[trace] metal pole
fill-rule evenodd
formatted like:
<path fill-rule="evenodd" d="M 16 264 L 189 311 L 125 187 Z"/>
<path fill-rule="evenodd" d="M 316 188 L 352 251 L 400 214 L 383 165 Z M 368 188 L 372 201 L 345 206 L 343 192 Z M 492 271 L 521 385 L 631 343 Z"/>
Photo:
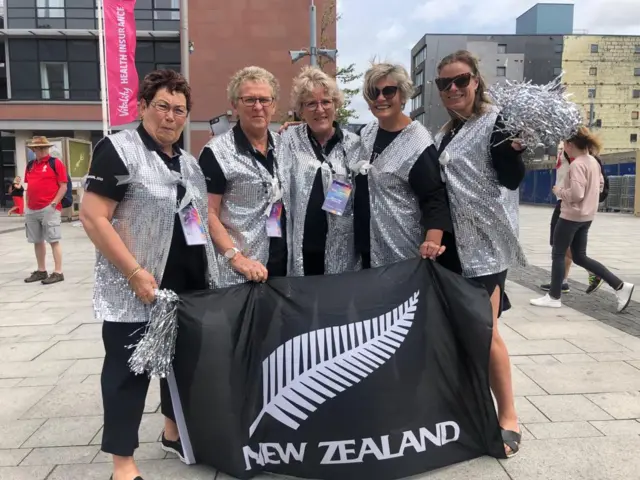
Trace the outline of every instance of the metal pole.
<path fill-rule="evenodd" d="M 190 55 L 189 46 L 190 44 L 188 18 L 188 0 L 180 0 L 180 17 L 181 60 L 181 70 L 184 77 L 189 83 L 189 65 Z M 186 120 L 183 132 L 184 145 L 183 147 L 185 151 L 189 152 L 191 145 L 191 135 L 190 114 Z"/>
<path fill-rule="evenodd" d="M 104 24 L 104 0 L 97 0 L 98 20 L 99 59 L 100 74 L 101 92 L 102 117 L 103 131 L 103 136 L 107 136 L 109 133 L 109 120 L 107 104 L 107 86 L 106 63 L 105 51 Z"/>
<path fill-rule="evenodd" d="M 317 66 L 318 63 L 317 58 L 317 48 L 316 17 L 316 7 L 313 0 L 311 0 L 310 13 L 310 34 L 311 38 L 310 45 L 310 66 Z"/>

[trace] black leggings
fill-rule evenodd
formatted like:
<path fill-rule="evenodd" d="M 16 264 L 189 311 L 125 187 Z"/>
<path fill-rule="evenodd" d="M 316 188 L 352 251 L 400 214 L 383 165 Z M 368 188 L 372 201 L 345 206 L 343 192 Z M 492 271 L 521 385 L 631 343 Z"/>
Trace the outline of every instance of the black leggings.
<path fill-rule="evenodd" d="M 574 263 L 595 275 L 601 278 L 615 290 L 619 289 L 623 282 L 603 265 L 587 256 L 588 232 L 592 222 L 575 222 L 560 218 L 554 230 L 552 261 L 551 287 L 549 293 L 552 298 L 557 299 L 561 298 L 561 288 L 565 274 L 565 256 L 568 248 L 570 247 Z"/>

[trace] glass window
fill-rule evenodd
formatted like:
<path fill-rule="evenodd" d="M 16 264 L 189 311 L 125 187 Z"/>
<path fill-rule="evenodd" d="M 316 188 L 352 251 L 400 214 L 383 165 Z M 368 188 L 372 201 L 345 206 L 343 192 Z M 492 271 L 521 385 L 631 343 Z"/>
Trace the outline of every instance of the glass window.
<path fill-rule="evenodd" d="M 154 54 L 154 46 L 153 42 L 147 41 L 138 41 L 136 47 L 136 61 L 145 62 L 153 62 L 155 57 Z"/>
<path fill-rule="evenodd" d="M 414 60 L 414 67 L 418 66 L 426 60 L 426 46 L 425 46 L 415 55 Z"/>
<path fill-rule="evenodd" d="M 640 54 L 640 45 L 636 45 L 635 48 L 634 53 L 636 54 Z"/>
<path fill-rule="evenodd" d="M 505 44 L 498 44 L 497 49 L 497 53 L 500 54 L 506 54 L 507 52 L 507 45 Z"/>
<path fill-rule="evenodd" d="M 171 63 L 180 63 L 180 42 L 155 42 L 155 58 L 156 62 Z"/>
<path fill-rule="evenodd" d="M 150 10 L 154 7 L 153 6 L 152 0 L 137 0 L 135 5 L 136 15 L 137 17 L 137 11 L 140 10 Z"/>
<path fill-rule="evenodd" d="M 149 73 L 155 70 L 155 65 L 154 63 L 142 62 L 136 62 L 136 68 L 140 81 Z"/>
<path fill-rule="evenodd" d="M 35 7 L 36 5 L 36 0 L 5 0 L 5 4 L 9 7 Z"/>
<path fill-rule="evenodd" d="M 11 70 L 12 98 L 20 100 L 33 99 L 41 99 L 40 84 L 40 75 L 38 63 L 34 61 L 12 61 L 11 66 Z"/>
<path fill-rule="evenodd" d="M 506 75 L 506 67 L 502 66 L 498 66 L 500 67 L 497 67 L 496 75 L 499 77 L 505 77 Z"/>
<path fill-rule="evenodd" d="M 590 99 L 596 98 L 596 90 L 595 88 L 592 88 L 588 89 L 588 98 L 592 98 Z"/>
<path fill-rule="evenodd" d="M 83 8 L 94 9 L 96 4 L 95 0 L 65 0 L 66 5 L 67 9 Z"/>
<path fill-rule="evenodd" d="M 42 62 L 40 68 L 41 72 L 42 92 L 42 99 L 61 100 L 69 99 L 69 76 L 67 63 L 63 62 Z"/>
<path fill-rule="evenodd" d="M 36 28 L 49 29 L 66 29 L 66 23 L 64 18 L 38 18 L 36 24 Z"/>
<path fill-rule="evenodd" d="M 77 40 L 70 40 L 67 42 L 68 58 L 69 61 L 93 61 L 95 62 L 99 61 L 98 56 L 98 48 L 97 41 Z"/>
<path fill-rule="evenodd" d="M 424 83 L 424 71 L 423 71 L 418 74 L 415 77 L 414 85 L 417 87 L 422 86 Z"/>
<path fill-rule="evenodd" d="M 423 107 L 423 94 L 419 94 L 411 100 L 411 110 L 415 110 L 419 108 Z"/>
<path fill-rule="evenodd" d="M 73 29 L 80 29 L 89 30 L 97 28 L 97 19 L 80 19 L 68 18 L 66 21 L 66 28 Z"/>
<path fill-rule="evenodd" d="M 177 71 L 175 72 L 181 73 L 181 65 L 179 64 L 166 64 L 158 63 L 155 68 L 159 70 L 163 69 L 172 70 Z"/>
<path fill-rule="evenodd" d="M 68 62 L 69 78 L 70 100 L 98 100 L 100 97 L 99 69 L 98 63 L 92 62 Z"/>
<path fill-rule="evenodd" d="M 65 9 L 64 11 L 65 4 L 64 0 L 37 0 L 37 5 L 38 9 L 37 13 L 39 18 L 65 18 Z"/>
<path fill-rule="evenodd" d="M 11 62 L 25 60 L 38 60 L 38 44 L 36 39 L 15 39 L 13 38 L 8 40 L 9 44 L 9 54 Z M 11 68 L 12 72 L 13 68 Z"/>
<path fill-rule="evenodd" d="M 555 54 L 556 53 L 562 53 L 563 51 L 563 45 L 561 44 L 556 44 L 554 47 Z"/>
<path fill-rule="evenodd" d="M 632 111 L 631 114 L 631 119 L 634 120 L 638 120 L 640 116 L 640 112 L 638 111 Z"/>
<path fill-rule="evenodd" d="M 560 67 L 554 67 L 553 73 L 556 77 L 562 74 L 562 68 Z"/>
<path fill-rule="evenodd" d="M 597 74 L 597 67 L 591 67 L 589 70 L 589 75 L 592 76 L 596 76 Z"/>
<path fill-rule="evenodd" d="M 602 121 L 601 119 L 597 119 L 595 122 L 595 127 L 600 128 L 602 127 Z"/>
<path fill-rule="evenodd" d="M 139 31 L 149 31 L 153 30 L 153 21 L 149 20 L 136 20 L 136 29 Z"/>
<path fill-rule="evenodd" d="M 96 18 L 96 14 L 95 9 L 91 8 L 66 8 L 66 18 L 92 19 Z"/>
<path fill-rule="evenodd" d="M 41 62 L 45 62 L 49 61 L 58 62 L 67 60 L 67 42 L 64 40 L 38 40 L 38 58 Z"/>
<path fill-rule="evenodd" d="M 635 67 L 634 70 L 634 76 L 640 76 L 640 67 Z"/>
<path fill-rule="evenodd" d="M 599 48 L 598 44 L 591 44 L 590 49 L 591 53 L 598 53 L 599 49 Z"/>
<path fill-rule="evenodd" d="M 633 133 L 635 134 L 630 134 L 630 142 L 633 143 L 637 143 L 638 139 L 638 134 L 637 134 Z"/>
<path fill-rule="evenodd" d="M 179 30 L 180 26 L 179 21 L 158 20 L 154 22 L 154 30 L 161 31 L 175 31 Z"/>
<path fill-rule="evenodd" d="M 36 23 L 35 18 L 33 19 L 10 18 L 8 23 L 8 27 L 11 28 L 21 29 L 30 28 L 36 28 Z"/>

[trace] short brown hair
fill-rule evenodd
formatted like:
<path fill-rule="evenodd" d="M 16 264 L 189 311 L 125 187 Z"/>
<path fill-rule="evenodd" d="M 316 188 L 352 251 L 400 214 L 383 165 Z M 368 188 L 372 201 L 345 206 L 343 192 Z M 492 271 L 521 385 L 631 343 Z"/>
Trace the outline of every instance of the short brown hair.
<path fill-rule="evenodd" d="M 442 59 L 437 68 L 438 73 L 447 65 L 459 62 L 467 65 L 471 70 L 472 75 L 478 80 L 478 86 L 475 96 L 473 108 L 473 114 L 479 114 L 484 113 L 487 105 L 491 103 L 487 94 L 487 87 L 485 81 L 480 72 L 477 58 L 470 52 L 466 50 L 460 50 L 447 56 Z"/>
<path fill-rule="evenodd" d="M 191 111 L 192 106 L 191 95 L 191 89 L 187 81 L 182 74 L 170 69 L 154 70 L 146 75 L 143 80 L 138 94 L 138 102 L 144 101 L 148 106 L 155 97 L 158 91 L 164 88 L 171 93 L 180 93 L 185 96 L 187 105 L 187 110 Z"/>
<path fill-rule="evenodd" d="M 603 147 L 601 140 L 594 135 L 586 126 L 580 126 L 574 135 L 565 141 L 572 144 L 580 150 L 587 150 L 592 155 L 596 155 L 600 153 Z"/>

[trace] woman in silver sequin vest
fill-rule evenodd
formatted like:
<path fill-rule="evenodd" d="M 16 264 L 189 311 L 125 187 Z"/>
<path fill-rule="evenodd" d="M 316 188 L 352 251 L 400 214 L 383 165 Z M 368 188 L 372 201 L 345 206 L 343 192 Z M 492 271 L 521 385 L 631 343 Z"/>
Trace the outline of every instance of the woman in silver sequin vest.
<path fill-rule="evenodd" d="M 356 270 L 359 264 L 354 247 L 353 234 L 353 182 L 348 168 L 349 160 L 357 158 L 360 145 L 359 137 L 353 133 L 343 130 L 336 121 L 336 114 L 343 102 L 343 97 L 334 79 L 316 67 L 307 67 L 293 80 L 292 105 L 303 120 L 303 124 L 288 128 L 282 135 L 282 148 L 280 158 L 284 173 L 285 195 L 291 208 L 291 218 L 288 239 L 288 275 L 293 276 L 335 274 Z M 339 190 L 343 195 L 344 205 L 325 204 L 327 197 Z M 334 207 L 342 208 L 339 212 L 330 209 Z"/>
<path fill-rule="evenodd" d="M 453 235 L 445 236 L 443 242 L 447 248 L 438 261 L 448 268 L 476 281 L 485 287 L 490 297 L 494 318 L 493 339 L 490 351 L 490 371 L 491 387 L 497 400 L 499 417 L 506 454 L 510 456 L 517 453 L 521 439 L 513 396 L 510 361 L 507 349 L 498 329 L 498 319 L 506 303 L 504 291 L 508 267 L 527 264 L 518 240 L 518 186 L 524 177 L 525 169 L 521 154 L 523 148 L 518 142 L 513 142 L 505 131 L 498 110 L 487 101 L 485 83 L 479 71 L 477 60 L 468 51 L 460 51 L 444 58 L 438 66 L 438 77 L 435 81 L 443 103 L 452 118 L 435 138 L 449 199 L 454 228 Z"/>
<path fill-rule="evenodd" d="M 137 375 L 131 371 L 128 362 L 133 351 L 128 346 L 138 343 L 149 320 L 156 289 L 170 289 L 176 293 L 213 287 L 217 274 L 217 265 L 207 227 L 207 197 L 205 180 L 195 158 L 180 148 L 178 142 L 191 106 L 190 88 L 183 76 L 171 70 L 161 70 L 146 75 L 139 92 L 141 123 L 137 129 L 125 130 L 104 138 L 95 148 L 80 211 L 80 219 L 97 252 L 95 269 L 94 306 L 96 318 L 103 321 L 102 334 L 105 352 L 101 381 L 104 412 L 102 450 L 113 456 L 114 480 L 142 480 L 133 456 L 139 443 L 138 434 L 150 382 L 148 375 Z M 164 450 L 184 458 L 167 382 L 164 378 L 160 383 L 161 410 L 165 418 L 161 445 Z M 181 219 L 186 211 L 191 219 L 198 214 L 201 218 L 200 243 L 187 242 L 188 229 L 183 231 Z"/>

